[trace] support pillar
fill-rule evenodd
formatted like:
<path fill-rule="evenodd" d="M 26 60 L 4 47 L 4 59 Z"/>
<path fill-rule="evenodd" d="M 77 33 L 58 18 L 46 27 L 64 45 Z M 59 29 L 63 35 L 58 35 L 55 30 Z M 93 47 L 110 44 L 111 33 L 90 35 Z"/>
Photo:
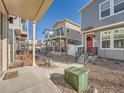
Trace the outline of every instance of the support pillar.
<path fill-rule="evenodd" d="M 8 19 L 7 21 L 8 16 L 7 15 L 3 15 L 5 16 L 2 16 L 2 23 L 3 21 L 2 28 L 2 41 L 1 39 L 2 47 L 2 51 L 1 49 L 2 55 L 2 71 L 7 71 L 8 69 L 8 55 L 9 57 L 8 52 L 9 52 L 8 49 Z"/>
<path fill-rule="evenodd" d="M 32 45 L 33 49 L 32 47 L 33 51 L 33 66 L 36 66 L 35 59 L 35 37 L 36 27 L 36 23 L 33 23 L 33 36 Z"/>

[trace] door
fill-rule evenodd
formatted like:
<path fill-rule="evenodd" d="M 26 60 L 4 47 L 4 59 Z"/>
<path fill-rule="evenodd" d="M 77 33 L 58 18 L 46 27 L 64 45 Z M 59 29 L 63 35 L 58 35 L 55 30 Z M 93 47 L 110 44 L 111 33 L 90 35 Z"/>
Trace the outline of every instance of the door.
<path fill-rule="evenodd" d="M 93 34 L 88 34 L 87 37 L 87 53 L 93 53 Z"/>

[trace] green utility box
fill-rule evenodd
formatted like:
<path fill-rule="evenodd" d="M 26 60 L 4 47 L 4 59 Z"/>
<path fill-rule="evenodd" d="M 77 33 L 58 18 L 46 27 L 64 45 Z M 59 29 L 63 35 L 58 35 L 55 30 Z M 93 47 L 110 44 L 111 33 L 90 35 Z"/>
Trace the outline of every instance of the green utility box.
<path fill-rule="evenodd" d="M 73 71 L 79 68 L 72 66 L 74 67 L 72 67 L 65 69 L 64 73 L 64 77 L 66 81 L 66 82 L 70 84 L 72 80 L 70 79 L 72 79 L 71 76 Z"/>
<path fill-rule="evenodd" d="M 80 93 L 82 91 L 86 90 L 88 85 L 87 78 L 88 80 L 88 73 L 85 69 L 74 67 L 69 68 L 65 69 L 65 73 L 64 76 L 67 83 L 68 83 L 76 90 Z"/>

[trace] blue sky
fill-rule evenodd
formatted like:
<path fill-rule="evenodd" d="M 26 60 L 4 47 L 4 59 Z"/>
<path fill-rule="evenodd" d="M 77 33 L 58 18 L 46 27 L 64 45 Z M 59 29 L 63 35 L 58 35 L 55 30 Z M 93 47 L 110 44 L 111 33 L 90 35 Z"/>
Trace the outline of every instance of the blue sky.
<path fill-rule="evenodd" d="M 84 6 L 89 0 L 53 0 L 53 2 L 44 15 L 37 23 L 36 30 L 36 40 L 41 40 L 43 37 L 42 32 L 44 28 L 52 28 L 53 24 L 58 20 L 63 20 L 61 19 L 67 18 L 79 24 L 80 24 L 80 15 L 78 11 L 80 10 L 80 8 Z M 29 37 L 32 38 L 32 24 L 33 23 L 29 22 Z"/>

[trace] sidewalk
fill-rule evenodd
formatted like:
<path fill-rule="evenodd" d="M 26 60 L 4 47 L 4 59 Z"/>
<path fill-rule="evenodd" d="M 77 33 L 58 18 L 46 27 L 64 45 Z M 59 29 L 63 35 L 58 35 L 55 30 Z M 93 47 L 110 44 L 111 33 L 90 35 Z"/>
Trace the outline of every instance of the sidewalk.
<path fill-rule="evenodd" d="M 47 75 L 47 73 L 48 73 L 46 69 L 42 68 L 28 67 L 22 67 L 24 68 L 20 68 L 12 69 L 13 71 L 18 70 L 19 75 L 17 75 L 19 76 L 15 78 L 2 81 L 0 81 L 0 93 L 61 93 L 59 89 L 51 82 Z"/>

